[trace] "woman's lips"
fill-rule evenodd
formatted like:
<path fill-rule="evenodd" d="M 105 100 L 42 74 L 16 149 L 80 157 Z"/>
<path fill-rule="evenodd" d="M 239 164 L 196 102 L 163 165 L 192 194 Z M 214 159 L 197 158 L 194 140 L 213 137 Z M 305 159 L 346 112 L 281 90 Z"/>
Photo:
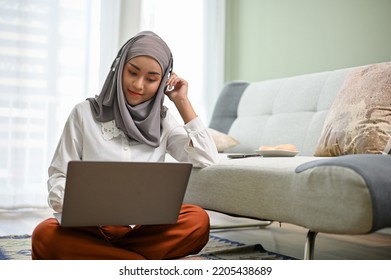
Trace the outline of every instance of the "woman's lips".
<path fill-rule="evenodd" d="M 142 94 L 129 90 L 128 89 L 128 93 L 132 96 L 136 96 L 138 97 L 142 96 Z"/>

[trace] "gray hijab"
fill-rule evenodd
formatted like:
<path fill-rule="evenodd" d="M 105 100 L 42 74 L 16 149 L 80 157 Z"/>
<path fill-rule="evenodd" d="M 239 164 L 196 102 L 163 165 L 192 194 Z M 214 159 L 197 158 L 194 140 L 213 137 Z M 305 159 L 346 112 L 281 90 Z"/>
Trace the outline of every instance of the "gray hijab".
<path fill-rule="evenodd" d="M 165 87 L 173 66 L 173 60 L 171 52 L 166 43 L 158 36 L 150 31 L 145 31 L 139 33 L 123 45 L 112 65 L 109 73 L 106 79 L 100 94 L 94 98 L 88 98 L 90 103 L 93 115 L 97 121 L 104 122 L 115 120 L 117 126 L 131 139 L 155 148 L 159 146 L 162 126 L 162 119 L 165 117 L 167 108 L 163 104 Z M 153 98 L 135 106 L 129 105 L 125 98 L 122 87 L 122 73 L 125 65 L 131 58 L 144 55 L 154 58 L 160 65 L 163 72 L 162 79 L 157 92 Z"/>

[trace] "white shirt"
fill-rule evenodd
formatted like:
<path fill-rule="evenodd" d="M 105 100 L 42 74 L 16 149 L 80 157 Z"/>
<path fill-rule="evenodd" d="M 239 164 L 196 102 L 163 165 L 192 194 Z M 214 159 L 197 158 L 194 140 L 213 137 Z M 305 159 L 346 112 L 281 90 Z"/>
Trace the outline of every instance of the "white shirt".
<path fill-rule="evenodd" d="M 65 126 L 48 171 L 49 175 L 48 184 L 48 200 L 49 206 L 58 212 L 62 212 L 63 197 L 65 185 L 67 165 L 70 160 L 119 161 L 146 161 L 151 162 L 164 161 L 167 152 L 175 159 L 182 162 L 191 162 L 193 166 L 201 168 L 218 162 L 218 154 L 217 149 L 209 132 L 198 117 L 184 125 L 179 125 L 168 109 L 166 118 L 164 118 L 161 138 L 159 147 L 155 148 L 129 140 L 122 131 L 117 128 L 114 121 L 103 123 L 96 121 L 92 114 L 89 101 L 85 101 L 76 105 L 69 116 Z"/>

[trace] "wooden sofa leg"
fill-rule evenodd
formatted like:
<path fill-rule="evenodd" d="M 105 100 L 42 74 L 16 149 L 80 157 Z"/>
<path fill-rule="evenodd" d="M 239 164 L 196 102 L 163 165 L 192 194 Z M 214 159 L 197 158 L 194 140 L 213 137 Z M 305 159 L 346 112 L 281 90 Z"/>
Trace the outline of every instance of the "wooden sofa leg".
<path fill-rule="evenodd" d="M 318 234 L 318 232 L 314 232 L 310 230 L 309 230 L 307 234 L 306 243 L 305 242 L 304 253 L 304 260 L 313 260 L 314 258 L 314 251 L 316 235 Z"/>

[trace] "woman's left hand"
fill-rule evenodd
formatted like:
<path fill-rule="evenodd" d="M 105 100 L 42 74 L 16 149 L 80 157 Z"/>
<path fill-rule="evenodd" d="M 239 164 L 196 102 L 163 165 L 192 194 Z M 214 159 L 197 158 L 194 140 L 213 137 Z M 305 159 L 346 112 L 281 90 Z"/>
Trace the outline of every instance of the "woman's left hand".
<path fill-rule="evenodd" d="M 188 97 L 187 98 L 188 90 L 188 82 L 185 80 L 179 77 L 173 72 L 172 73 L 168 81 L 167 80 L 167 85 L 165 93 L 169 98 L 169 99 L 175 103 L 178 101 L 186 100 Z"/>
<path fill-rule="evenodd" d="M 184 122 L 187 123 L 197 117 L 197 116 L 188 97 L 188 82 L 185 80 L 179 77 L 173 72 L 169 79 L 167 83 L 167 87 L 165 93 L 169 98 L 175 105 L 179 112 Z"/>

